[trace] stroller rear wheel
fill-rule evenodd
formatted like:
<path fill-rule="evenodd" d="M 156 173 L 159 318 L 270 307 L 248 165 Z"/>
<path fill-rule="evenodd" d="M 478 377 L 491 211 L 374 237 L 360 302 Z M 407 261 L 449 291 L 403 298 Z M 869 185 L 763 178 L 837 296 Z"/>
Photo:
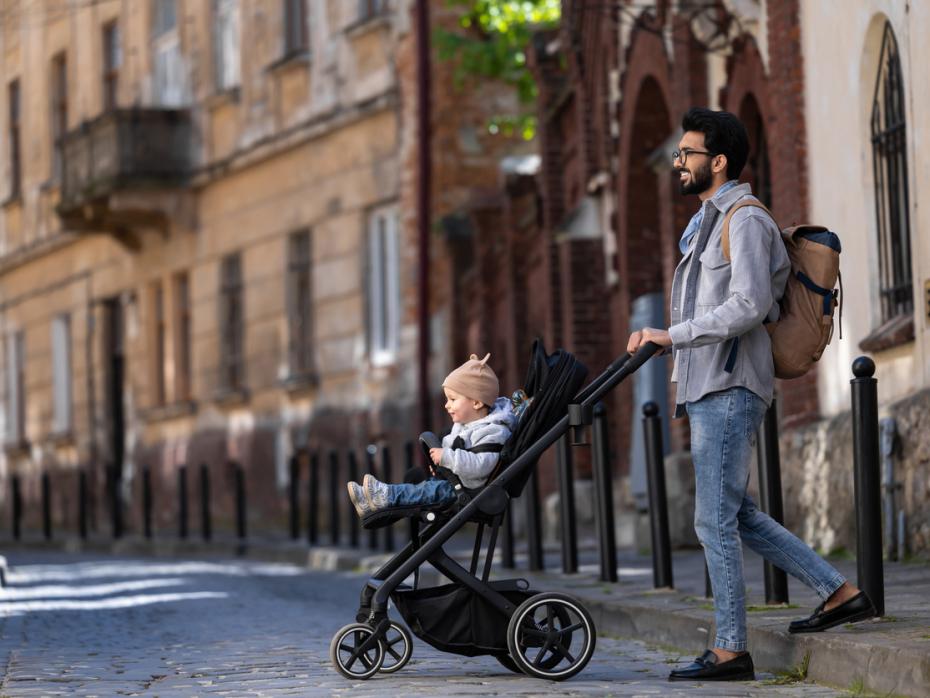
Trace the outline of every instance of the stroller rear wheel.
<path fill-rule="evenodd" d="M 354 623 L 342 627 L 333 637 L 330 647 L 330 658 L 338 672 L 346 678 L 360 680 L 368 679 L 381 669 L 385 656 L 385 648 L 382 640 L 378 640 L 364 647 L 374 634 L 374 630 L 368 625 L 361 623 Z"/>
<path fill-rule="evenodd" d="M 507 637 L 509 653 L 515 664 L 526 674 L 538 678 L 558 681 L 568 679 L 582 670 L 593 655 L 596 639 L 595 627 L 589 612 L 574 598 L 565 594 L 553 592 L 544 592 L 527 599 L 516 609 L 508 624 Z"/>
<path fill-rule="evenodd" d="M 398 623 L 392 621 L 382 641 L 385 652 L 384 660 L 379 670 L 382 673 L 389 674 L 398 671 L 405 666 L 411 657 L 413 648 L 412 636 L 406 628 Z"/>

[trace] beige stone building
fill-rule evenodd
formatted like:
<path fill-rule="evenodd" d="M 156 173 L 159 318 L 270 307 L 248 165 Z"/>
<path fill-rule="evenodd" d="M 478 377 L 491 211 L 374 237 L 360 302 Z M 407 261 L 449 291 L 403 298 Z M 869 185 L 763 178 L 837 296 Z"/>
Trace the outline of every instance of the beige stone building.
<path fill-rule="evenodd" d="M 414 435 L 417 357 L 416 80 L 414 17 L 410 0 L 1 0 L 0 7 L 0 295 L 4 450 L 0 456 L 0 508 L 10 511 L 15 488 L 24 504 L 25 527 L 37 528 L 43 473 L 50 473 L 55 528 L 76 529 L 80 472 L 90 493 L 89 527 L 106 528 L 107 482 L 117 482 L 126 511 L 125 527 L 138 529 L 139 472 L 152 468 L 157 527 L 175 529 L 177 467 L 207 464 L 212 476 L 211 499 L 221 528 L 232 516 L 233 463 L 245 467 L 251 519 L 257 527 L 276 527 L 284 520 L 289 457 L 300 447 L 352 447 Z M 493 180 L 495 148 L 482 127 L 487 115 L 461 94 L 435 98 L 449 134 L 447 156 L 468 148 L 468 164 L 437 168 L 443 191 L 435 216 L 463 201 L 475 181 Z M 453 359 L 437 330 L 430 371 L 440 377 Z M 434 3 L 436 21 L 450 20 L 443 3 Z M 436 87 L 450 92 L 448 76 L 437 72 Z M 188 473 L 192 509 L 198 481 Z M 443 250 L 440 239 L 433 251 L 441 271 Z M 442 111 L 442 98 L 460 109 Z"/>

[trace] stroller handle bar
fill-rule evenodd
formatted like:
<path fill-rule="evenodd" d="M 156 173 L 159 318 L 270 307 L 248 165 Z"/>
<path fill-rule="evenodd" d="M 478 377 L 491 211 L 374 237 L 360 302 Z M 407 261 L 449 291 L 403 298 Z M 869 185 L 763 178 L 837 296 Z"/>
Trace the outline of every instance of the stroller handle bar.
<path fill-rule="evenodd" d="M 372 600 L 372 613 L 386 611 L 390 593 L 410 574 L 453 535 L 469 517 L 477 511 L 481 505 L 482 492 L 463 507 L 380 585 Z M 616 360 L 578 396 L 583 405 L 593 405 L 611 390 L 655 355 L 660 348 L 656 343 L 648 342 L 639 348 L 636 353 L 623 355 Z M 503 488 L 527 468 L 532 467 L 542 453 L 556 442 L 569 429 L 569 418 L 566 414 L 554 426 L 510 464 L 494 481 L 492 487 Z"/>

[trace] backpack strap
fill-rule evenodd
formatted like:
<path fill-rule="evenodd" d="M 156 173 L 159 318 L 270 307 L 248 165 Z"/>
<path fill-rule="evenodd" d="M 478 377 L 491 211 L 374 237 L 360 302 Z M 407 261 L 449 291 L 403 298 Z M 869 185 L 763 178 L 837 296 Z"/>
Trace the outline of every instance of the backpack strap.
<path fill-rule="evenodd" d="M 737 210 L 746 207 L 755 207 L 763 209 L 774 221 L 774 217 L 766 206 L 757 200 L 751 199 L 747 199 L 738 202 L 729 208 L 724 218 L 721 242 L 724 257 L 727 261 L 731 261 L 730 252 L 729 227 L 730 220 Z"/>

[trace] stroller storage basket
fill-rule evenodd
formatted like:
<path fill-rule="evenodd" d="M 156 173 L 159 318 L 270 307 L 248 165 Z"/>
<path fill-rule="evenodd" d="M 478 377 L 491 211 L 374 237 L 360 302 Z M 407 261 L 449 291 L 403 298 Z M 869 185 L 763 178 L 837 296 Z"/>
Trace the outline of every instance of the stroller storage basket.
<path fill-rule="evenodd" d="M 453 583 L 435 587 L 397 590 L 391 596 L 398 610 L 412 632 L 425 642 L 442 651 L 467 656 L 492 655 L 506 655 L 508 651 L 506 636 L 509 618 L 480 595 L 465 586 Z M 539 592 L 515 589 L 511 587 L 498 591 L 516 606 Z"/>

